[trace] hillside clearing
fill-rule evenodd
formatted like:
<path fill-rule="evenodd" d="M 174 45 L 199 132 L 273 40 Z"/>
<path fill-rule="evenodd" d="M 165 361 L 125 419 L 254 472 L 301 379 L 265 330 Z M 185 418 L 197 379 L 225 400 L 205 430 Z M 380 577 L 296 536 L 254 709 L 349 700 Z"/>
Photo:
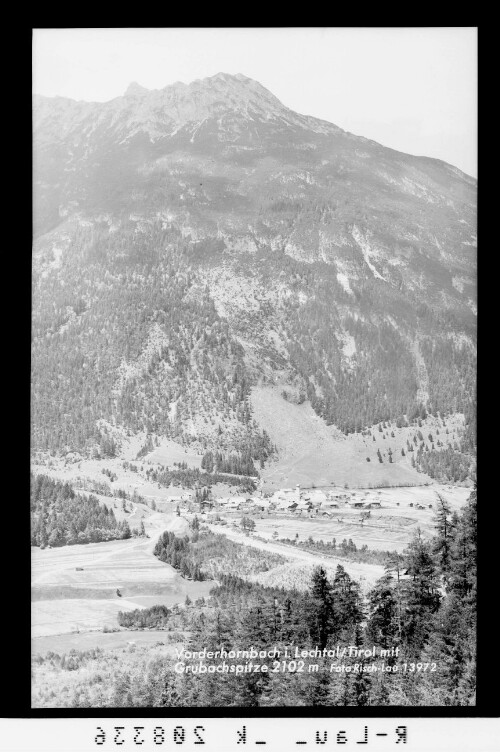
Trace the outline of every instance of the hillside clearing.
<path fill-rule="evenodd" d="M 430 431 L 434 434 L 440 423 L 438 418 L 429 417 L 422 421 L 422 429 L 414 426 L 398 428 L 394 424 L 380 432 L 377 425 L 371 428 L 371 436 L 360 433 L 344 435 L 334 426 L 328 426 L 323 419 L 316 414 L 308 401 L 298 404 L 285 400 L 277 386 L 259 386 L 252 390 L 251 401 L 255 419 L 267 432 L 278 449 L 279 455 L 277 461 L 268 463 L 261 474 L 266 491 L 299 484 L 304 487 L 328 485 L 347 485 L 351 488 L 362 488 L 382 486 L 419 486 L 434 482 L 429 476 L 412 468 L 409 454 L 401 455 L 401 449 L 406 451 L 407 441 L 421 429 L 426 440 Z M 445 420 L 449 431 L 445 438 L 450 441 L 456 440 L 463 429 L 464 417 L 458 414 Z M 379 448 L 384 462 L 379 462 L 377 452 Z M 393 461 L 389 462 L 389 448 L 392 452 Z"/>

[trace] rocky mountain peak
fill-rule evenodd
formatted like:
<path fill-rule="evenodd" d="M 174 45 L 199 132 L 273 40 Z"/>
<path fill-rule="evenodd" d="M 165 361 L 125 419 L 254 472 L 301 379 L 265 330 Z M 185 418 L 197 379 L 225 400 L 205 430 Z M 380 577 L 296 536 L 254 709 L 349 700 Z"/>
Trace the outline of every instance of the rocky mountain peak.
<path fill-rule="evenodd" d="M 124 95 L 126 97 L 138 97 L 143 96 L 149 93 L 148 89 L 140 85 L 136 82 L 131 82 L 127 88 Z"/>
<path fill-rule="evenodd" d="M 86 155 L 98 147 L 102 132 L 113 133 L 117 144 L 125 144 L 138 134 L 145 135 L 152 143 L 183 132 L 191 144 L 210 133 L 216 141 L 249 137 L 250 132 L 258 144 L 262 140 L 264 127 L 266 134 L 274 132 L 279 141 L 288 129 L 300 129 L 306 141 L 310 134 L 330 134 L 343 132 L 337 126 L 290 110 L 274 95 L 258 82 L 240 73 L 234 75 L 220 72 L 210 77 L 195 80 L 190 83 L 177 82 L 160 89 L 148 89 L 135 82 L 130 84 L 123 95 L 104 103 L 76 101 L 70 99 L 40 97 L 34 102 L 35 138 L 41 142 L 54 142 L 69 138 L 72 143 L 71 150 L 89 136 L 85 150 Z"/>
<path fill-rule="evenodd" d="M 213 76 L 193 81 L 189 84 L 177 83 L 166 87 L 151 97 L 152 103 L 162 105 L 165 111 L 180 123 L 199 121 L 211 117 L 219 117 L 228 112 L 254 118 L 267 118 L 292 114 L 274 95 L 257 82 L 241 74 L 232 75 L 222 72 Z"/>

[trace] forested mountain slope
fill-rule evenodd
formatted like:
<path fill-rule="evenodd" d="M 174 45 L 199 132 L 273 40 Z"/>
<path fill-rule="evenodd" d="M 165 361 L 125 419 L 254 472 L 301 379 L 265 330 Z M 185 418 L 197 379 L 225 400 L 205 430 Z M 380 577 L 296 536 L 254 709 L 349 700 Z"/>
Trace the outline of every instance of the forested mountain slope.
<path fill-rule="evenodd" d="M 34 121 L 33 392 L 33 447 L 43 451 L 111 454 L 120 451 L 109 426 L 167 436 L 205 451 L 236 451 L 264 462 L 273 454 L 273 443 L 254 419 L 250 395 L 256 385 L 277 385 L 290 402 L 309 402 L 317 415 L 346 434 L 389 420 L 405 425 L 431 415 L 465 414 L 466 426 L 459 449 L 471 453 L 474 445 L 475 355 L 476 181 L 439 160 L 401 154 L 325 122 L 292 112 L 258 83 L 241 75 L 221 75 L 152 92 L 132 84 L 124 95 L 104 104 L 34 97 Z"/>

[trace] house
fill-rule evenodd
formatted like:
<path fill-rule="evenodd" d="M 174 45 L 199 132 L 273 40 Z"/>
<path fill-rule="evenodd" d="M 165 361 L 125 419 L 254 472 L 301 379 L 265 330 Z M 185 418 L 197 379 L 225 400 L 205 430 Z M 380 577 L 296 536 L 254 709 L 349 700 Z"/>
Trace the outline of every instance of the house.
<path fill-rule="evenodd" d="M 276 491 L 270 498 L 270 502 L 275 505 L 278 506 L 284 501 L 283 497 L 281 496 L 280 492 Z"/>
<path fill-rule="evenodd" d="M 289 500 L 284 500 L 283 499 L 276 501 L 274 504 L 276 511 L 282 513 L 288 511 L 290 506 L 292 502 Z"/>
<path fill-rule="evenodd" d="M 327 498 L 325 492 L 318 490 L 312 490 L 308 496 L 308 500 L 315 506 L 320 506 L 325 503 Z"/>
<path fill-rule="evenodd" d="M 311 509 L 313 505 L 312 501 L 304 499 L 301 499 L 296 503 L 299 509 L 307 511 Z"/>
<path fill-rule="evenodd" d="M 252 510 L 256 507 L 252 499 L 244 499 L 243 501 L 239 503 L 238 507 L 240 510 L 247 511 L 247 512 Z"/>
<path fill-rule="evenodd" d="M 290 503 L 294 501 L 297 502 L 300 500 L 300 488 L 298 485 L 295 489 L 289 488 L 281 489 L 275 492 L 272 497 L 272 500 L 276 502 L 282 501 L 286 501 Z"/>
<path fill-rule="evenodd" d="M 270 509 L 271 505 L 270 501 L 267 499 L 257 499 L 259 500 L 255 500 L 254 505 L 257 511 L 267 511 Z"/>
<path fill-rule="evenodd" d="M 242 496 L 236 496 L 231 498 L 233 498 L 233 499 L 239 506 L 246 503 L 246 497 Z"/>
<path fill-rule="evenodd" d="M 332 499 L 339 501 L 345 500 L 350 498 L 350 494 L 330 492 L 328 495 L 329 498 Z"/>

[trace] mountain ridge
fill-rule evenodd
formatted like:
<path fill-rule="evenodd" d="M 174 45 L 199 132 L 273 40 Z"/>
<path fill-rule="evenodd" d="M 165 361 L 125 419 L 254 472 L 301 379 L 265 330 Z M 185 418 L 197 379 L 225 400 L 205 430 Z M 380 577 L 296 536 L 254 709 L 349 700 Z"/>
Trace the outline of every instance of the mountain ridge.
<path fill-rule="evenodd" d="M 406 155 L 290 110 L 262 86 L 244 76 L 220 75 L 147 93 L 137 84 L 129 94 L 100 105 L 43 99 L 35 109 L 34 371 L 37 441 L 42 447 L 88 448 L 101 441 L 100 420 L 119 421 L 127 430 L 148 432 L 216 450 L 248 452 L 265 463 L 272 448 L 252 416 L 251 392 L 260 381 L 280 388 L 292 399 L 309 401 L 317 415 L 349 434 L 387 420 L 415 421 L 430 413 L 466 415 L 465 448 L 473 441 L 475 339 L 476 181 L 442 161 Z M 73 371 L 85 365 L 88 383 Z M 95 404 L 89 404 L 89 386 L 96 392 Z M 78 382 L 83 395 L 74 394 Z"/>
<path fill-rule="evenodd" d="M 204 88 L 211 82 L 220 82 L 224 85 L 228 82 L 235 82 L 251 86 L 253 90 L 262 91 L 265 97 L 285 110 L 309 121 L 329 126 L 349 137 L 364 141 L 406 157 L 413 157 L 419 160 L 429 160 L 449 167 L 455 172 L 466 177 L 477 184 L 477 179 L 452 164 L 441 159 L 420 154 L 411 154 L 382 144 L 372 139 L 345 130 L 325 119 L 310 115 L 296 113 L 285 105 L 271 92 L 257 81 L 241 73 L 231 74 L 220 72 L 212 76 L 194 80 L 188 84 L 178 81 L 158 89 L 149 89 L 135 82 L 131 82 L 123 94 L 104 101 L 85 100 L 62 96 L 49 96 L 41 94 L 33 94 L 34 103 L 55 100 L 60 100 L 81 106 L 89 105 L 97 108 L 119 102 L 128 98 L 155 96 L 160 97 L 167 95 L 166 107 L 169 103 L 167 94 L 176 92 L 189 93 L 199 88 Z"/>

